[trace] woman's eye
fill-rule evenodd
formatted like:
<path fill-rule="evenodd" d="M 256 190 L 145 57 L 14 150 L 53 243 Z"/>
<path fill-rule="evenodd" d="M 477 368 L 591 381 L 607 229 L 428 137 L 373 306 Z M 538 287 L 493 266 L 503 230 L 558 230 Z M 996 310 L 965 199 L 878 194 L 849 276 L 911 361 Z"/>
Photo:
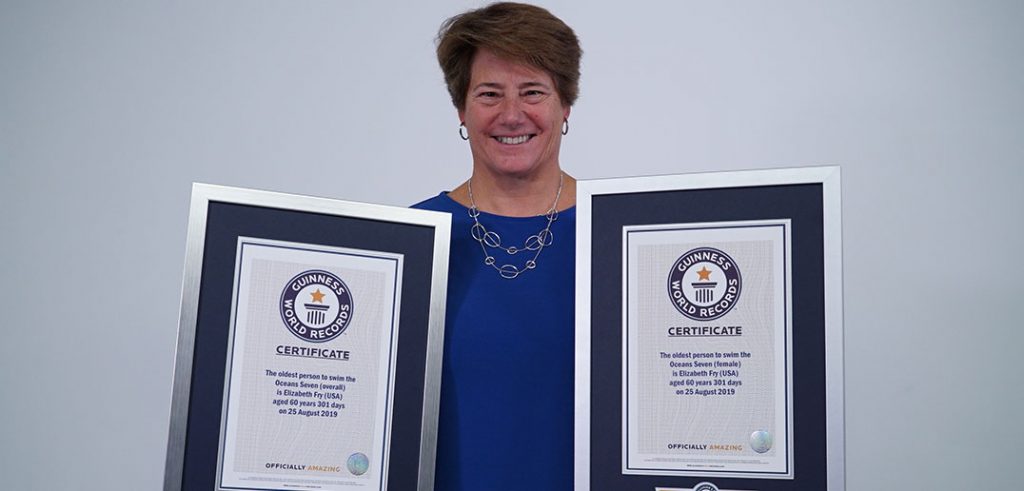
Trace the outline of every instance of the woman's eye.
<path fill-rule="evenodd" d="M 538 101 L 542 100 L 547 95 L 544 91 L 540 90 L 528 90 L 523 92 L 523 97 L 530 101 Z"/>

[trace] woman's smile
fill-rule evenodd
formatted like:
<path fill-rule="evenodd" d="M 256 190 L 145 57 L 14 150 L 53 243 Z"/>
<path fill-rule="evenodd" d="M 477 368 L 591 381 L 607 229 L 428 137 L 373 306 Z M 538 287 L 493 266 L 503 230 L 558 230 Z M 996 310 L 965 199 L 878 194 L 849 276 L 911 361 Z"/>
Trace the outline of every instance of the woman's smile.
<path fill-rule="evenodd" d="M 510 145 L 519 145 L 528 141 L 532 139 L 534 135 L 522 135 L 518 136 L 498 136 L 492 137 L 503 144 Z"/>

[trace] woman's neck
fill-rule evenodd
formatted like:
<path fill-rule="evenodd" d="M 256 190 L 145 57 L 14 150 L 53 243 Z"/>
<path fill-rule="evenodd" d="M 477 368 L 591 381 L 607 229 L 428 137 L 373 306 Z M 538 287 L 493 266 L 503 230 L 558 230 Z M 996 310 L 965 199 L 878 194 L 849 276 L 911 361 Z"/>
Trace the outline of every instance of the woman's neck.
<path fill-rule="evenodd" d="M 550 210 L 557 195 L 556 210 L 563 210 L 575 205 L 576 189 L 576 180 L 556 167 L 552 172 L 523 178 L 511 176 L 498 176 L 485 172 L 474 172 L 471 181 L 467 181 L 448 194 L 451 198 L 467 207 L 475 206 L 480 210 L 492 214 L 516 217 L 526 217 L 546 214 Z"/>

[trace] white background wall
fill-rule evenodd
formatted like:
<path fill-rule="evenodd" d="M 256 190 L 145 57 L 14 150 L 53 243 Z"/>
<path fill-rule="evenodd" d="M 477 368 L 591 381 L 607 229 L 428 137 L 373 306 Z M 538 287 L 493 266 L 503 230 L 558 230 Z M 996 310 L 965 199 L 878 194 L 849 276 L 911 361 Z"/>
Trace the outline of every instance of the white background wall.
<path fill-rule="evenodd" d="M 454 185 L 469 174 L 469 157 L 432 54 L 435 30 L 444 18 L 477 4 L 470 2 L 410 2 L 406 5 L 313 1 L 1 1 L 0 12 L 0 484 L 4 489 L 149 490 L 161 487 L 190 183 L 198 181 L 406 206 Z M 843 166 L 848 489 L 1018 489 L 1024 408 L 1021 307 L 1024 135 L 1024 3 L 1016 1 L 779 1 L 580 2 L 552 1 L 545 5 L 575 28 L 584 46 L 582 89 L 563 148 L 563 167 L 579 178 L 828 164 Z"/>

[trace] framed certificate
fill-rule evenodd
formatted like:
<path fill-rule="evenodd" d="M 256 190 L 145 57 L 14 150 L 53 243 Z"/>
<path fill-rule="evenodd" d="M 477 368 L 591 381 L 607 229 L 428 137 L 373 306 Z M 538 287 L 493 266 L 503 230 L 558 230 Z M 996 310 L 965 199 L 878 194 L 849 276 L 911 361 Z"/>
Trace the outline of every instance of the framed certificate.
<path fill-rule="evenodd" d="M 169 490 L 428 490 L 432 488 L 450 225 L 448 214 L 250 190 L 195 184 L 193 189 L 164 489 Z"/>
<path fill-rule="evenodd" d="M 627 490 L 673 491 L 844 489 L 840 176 L 838 166 L 581 181 L 578 185 L 576 415 L 576 490 Z"/>

